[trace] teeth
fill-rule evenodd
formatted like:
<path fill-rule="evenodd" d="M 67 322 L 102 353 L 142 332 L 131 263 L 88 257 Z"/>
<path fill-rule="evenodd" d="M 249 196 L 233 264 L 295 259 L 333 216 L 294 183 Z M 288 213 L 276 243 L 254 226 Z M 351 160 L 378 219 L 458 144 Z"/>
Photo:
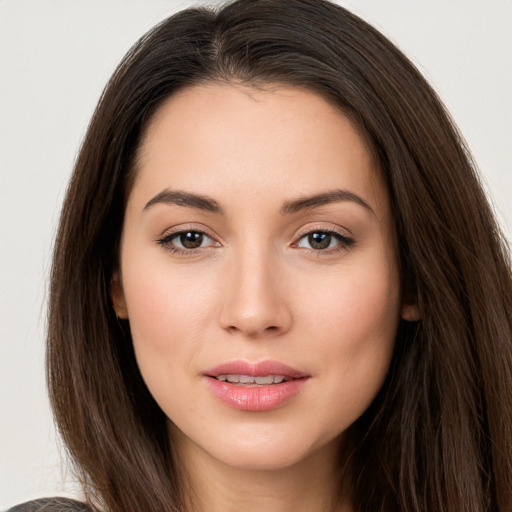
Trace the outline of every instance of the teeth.
<path fill-rule="evenodd" d="M 273 376 L 271 375 L 267 376 L 254 377 L 256 378 L 254 379 L 256 384 L 267 384 L 265 385 L 273 384 L 274 380 Z"/>
<path fill-rule="evenodd" d="M 223 375 L 218 375 L 216 378 L 217 380 L 234 384 L 255 385 L 263 385 L 278 384 L 288 380 L 291 380 L 281 375 L 273 375 L 261 376 L 255 377 L 247 375 L 231 374 L 225 374 Z"/>

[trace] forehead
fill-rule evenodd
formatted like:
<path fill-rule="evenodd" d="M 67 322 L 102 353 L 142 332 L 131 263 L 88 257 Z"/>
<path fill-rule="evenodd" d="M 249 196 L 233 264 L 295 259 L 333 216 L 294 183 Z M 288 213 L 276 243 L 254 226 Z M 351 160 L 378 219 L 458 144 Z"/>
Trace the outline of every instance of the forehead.
<path fill-rule="evenodd" d="M 200 193 L 217 192 L 220 197 L 231 192 L 242 194 L 249 188 L 253 195 L 285 192 L 294 197 L 325 189 L 350 187 L 378 202 L 388 197 L 374 157 L 366 141 L 350 120 L 322 97 L 308 90 L 287 86 L 275 86 L 261 90 L 236 85 L 208 84 L 190 87 L 180 91 L 165 101 L 151 120 L 145 132 L 138 156 L 134 193 L 143 188 L 147 195 L 157 193 L 159 188 L 191 188 Z"/>

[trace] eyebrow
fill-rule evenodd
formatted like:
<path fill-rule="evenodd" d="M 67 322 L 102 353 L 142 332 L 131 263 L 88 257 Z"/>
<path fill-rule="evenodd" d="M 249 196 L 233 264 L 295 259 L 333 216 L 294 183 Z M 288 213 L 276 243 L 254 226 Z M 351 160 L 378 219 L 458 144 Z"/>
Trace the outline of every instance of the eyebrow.
<path fill-rule="evenodd" d="M 212 213 L 221 214 L 224 212 L 218 202 L 208 196 L 200 195 L 182 191 L 167 189 L 159 193 L 147 202 L 143 210 L 145 211 L 157 204 L 172 204 L 199 209 Z"/>
<path fill-rule="evenodd" d="M 371 206 L 359 196 L 347 190 L 337 189 L 310 196 L 304 197 L 289 201 L 284 204 L 281 210 L 283 214 L 293 214 L 301 211 L 315 208 L 333 203 L 344 201 L 349 201 L 354 202 L 367 210 L 371 213 L 375 215 L 375 213 Z"/>
<path fill-rule="evenodd" d="M 303 197 L 285 202 L 281 210 L 281 214 L 292 214 L 330 204 L 345 201 L 350 201 L 356 203 L 375 215 L 375 213 L 371 206 L 359 196 L 347 190 L 337 189 L 305 197 Z M 173 204 L 198 209 L 217 214 L 224 214 L 223 209 L 217 201 L 207 196 L 178 190 L 165 189 L 148 201 L 143 209 L 144 212 L 157 204 Z"/>

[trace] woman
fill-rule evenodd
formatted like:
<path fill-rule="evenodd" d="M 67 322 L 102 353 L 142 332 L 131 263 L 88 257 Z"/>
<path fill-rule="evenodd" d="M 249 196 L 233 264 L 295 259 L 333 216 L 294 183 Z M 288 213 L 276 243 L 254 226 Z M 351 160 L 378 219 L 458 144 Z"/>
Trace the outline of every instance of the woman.
<path fill-rule="evenodd" d="M 281 510 L 384 511 L 505 511 L 511 508 L 511 280 L 508 254 L 464 145 L 435 94 L 407 59 L 373 28 L 341 8 L 319 0 L 239 0 L 218 11 L 186 10 L 158 25 L 130 51 L 110 81 L 89 127 L 63 207 L 52 272 L 48 345 L 48 381 L 56 420 L 86 489 L 91 506 L 114 511 Z"/>

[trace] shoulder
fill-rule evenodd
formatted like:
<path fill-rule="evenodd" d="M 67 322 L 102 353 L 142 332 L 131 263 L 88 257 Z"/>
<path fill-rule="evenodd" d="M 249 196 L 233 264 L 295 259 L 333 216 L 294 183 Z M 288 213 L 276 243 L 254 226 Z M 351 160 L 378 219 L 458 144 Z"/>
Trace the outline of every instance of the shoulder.
<path fill-rule="evenodd" d="M 53 498 L 44 498 L 31 501 L 15 506 L 5 512 L 94 512 L 94 510 L 84 503 L 68 498 L 61 498 L 55 497 Z"/>

